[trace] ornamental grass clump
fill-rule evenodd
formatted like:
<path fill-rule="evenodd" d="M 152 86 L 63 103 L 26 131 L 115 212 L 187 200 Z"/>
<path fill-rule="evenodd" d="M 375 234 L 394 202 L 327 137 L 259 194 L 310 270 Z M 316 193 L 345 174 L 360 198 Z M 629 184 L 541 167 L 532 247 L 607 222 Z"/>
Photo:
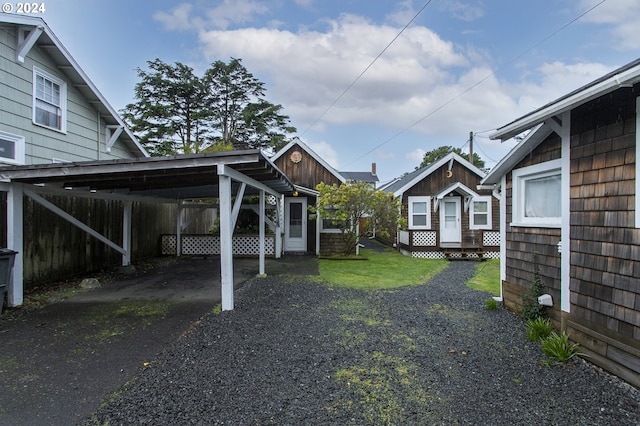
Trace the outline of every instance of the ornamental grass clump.
<path fill-rule="evenodd" d="M 541 341 L 549 337 L 553 331 L 553 327 L 550 320 L 551 319 L 539 317 L 538 318 L 527 320 L 527 328 L 526 335 L 529 340 L 533 342 Z"/>
<path fill-rule="evenodd" d="M 569 344 L 569 337 L 566 332 L 563 331 L 560 335 L 554 331 L 546 338 L 542 340 L 542 352 L 548 357 L 563 363 L 568 361 L 577 355 L 585 356 L 585 354 L 578 352 L 579 344 Z"/>
<path fill-rule="evenodd" d="M 485 301 L 485 305 L 487 309 L 493 311 L 493 310 L 497 310 L 498 304 L 498 303 L 494 298 L 490 298 Z"/>

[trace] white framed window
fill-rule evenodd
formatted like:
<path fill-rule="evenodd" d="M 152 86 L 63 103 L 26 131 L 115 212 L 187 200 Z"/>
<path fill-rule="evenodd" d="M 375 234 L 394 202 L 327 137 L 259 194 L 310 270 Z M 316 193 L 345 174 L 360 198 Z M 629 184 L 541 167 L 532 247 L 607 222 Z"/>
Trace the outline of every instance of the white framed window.
<path fill-rule="evenodd" d="M 320 217 L 320 232 L 327 233 L 338 233 L 342 232 L 341 223 L 335 219 L 331 218 L 334 209 L 327 209 Z"/>
<path fill-rule="evenodd" d="M 560 227 L 561 223 L 562 190 L 561 167 L 561 160 L 553 160 L 546 162 L 514 170 L 512 174 L 513 178 L 512 197 L 513 209 L 512 226 Z"/>
<path fill-rule="evenodd" d="M 47 128 L 66 133 L 67 103 L 67 86 L 65 82 L 55 77 L 36 67 L 33 67 L 33 123 Z"/>
<path fill-rule="evenodd" d="M 491 196 L 480 196 L 478 197 L 474 197 L 471 201 L 469 211 L 469 217 L 470 229 L 492 229 L 492 219 Z"/>
<path fill-rule="evenodd" d="M 427 196 L 408 196 L 408 225 L 409 229 L 431 229 L 431 211 L 430 207 L 431 205 L 430 201 L 431 197 Z"/>
<path fill-rule="evenodd" d="M 1 131 L 0 132 L 0 163 L 6 163 L 14 165 L 25 165 L 25 137 Z"/>

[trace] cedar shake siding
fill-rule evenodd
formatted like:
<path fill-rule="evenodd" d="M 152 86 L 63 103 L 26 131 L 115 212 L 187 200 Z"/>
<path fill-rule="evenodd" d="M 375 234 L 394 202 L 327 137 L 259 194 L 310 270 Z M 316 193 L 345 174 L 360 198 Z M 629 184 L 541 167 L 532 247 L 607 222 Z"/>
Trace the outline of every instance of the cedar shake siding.
<path fill-rule="evenodd" d="M 522 306 L 522 295 L 528 293 L 533 281 L 534 265 L 533 253 L 537 253 L 538 272 L 547 292 L 553 296 L 554 300 L 560 300 L 560 257 L 557 244 L 560 240 L 560 228 L 525 228 L 511 225 L 513 221 L 512 184 L 512 174 L 508 173 L 506 186 L 507 214 L 505 226 L 506 232 L 506 278 L 503 282 L 503 299 L 505 306 L 520 313 Z M 514 169 L 525 167 L 561 158 L 561 141 L 558 135 L 552 133 L 546 140 L 530 153 L 528 157 L 522 160 Z M 559 322 L 560 317 L 558 312 L 553 312 L 550 317 Z"/>
<path fill-rule="evenodd" d="M 569 242 L 562 242 L 562 250 L 569 250 L 569 279 L 570 299 L 569 312 L 561 311 L 561 257 L 557 246 L 561 239 L 561 227 L 513 227 L 512 173 L 520 168 L 561 158 L 561 138 L 553 132 L 506 174 L 506 185 L 503 189 L 506 203 L 506 251 L 506 275 L 502 283 L 504 305 L 510 309 L 520 312 L 522 295 L 528 291 L 533 280 L 533 252 L 537 253 L 539 272 L 547 293 L 553 295 L 554 305 L 547 310 L 556 326 L 569 334 L 572 341 L 580 344 L 580 350 L 589 356 L 589 360 L 636 386 L 640 386 L 640 230 L 635 222 L 637 117 L 636 104 L 640 91 L 640 85 L 623 87 L 572 108 L 569 148 Z"/>
<path fill-rule="evenodd" d="M 636 98 L 640 92 L 640 85 L 635 85 L 633 89 L 625 88 L 582 105 L 572 112 L 570 180 L 571 230 L 571 313 L 564 313 L 568 333 L 581 344 L 592 360 L 638 386 L 640 370 L 640 230 L 635 225 Z"/>
<path fill-rule="evenodd" d="M 274 163 L 289 179 L 297 185 L 314 190 L 319 183 L 323 182 L 328 185 L 339 184 L 341 183 L 339 179 L 303 149 L 299 145 L 295 144 L 276 159 Z M 291 161 L 290 156 L 293 151 L 301 152 L 303 158 L 297 163 Z"/>

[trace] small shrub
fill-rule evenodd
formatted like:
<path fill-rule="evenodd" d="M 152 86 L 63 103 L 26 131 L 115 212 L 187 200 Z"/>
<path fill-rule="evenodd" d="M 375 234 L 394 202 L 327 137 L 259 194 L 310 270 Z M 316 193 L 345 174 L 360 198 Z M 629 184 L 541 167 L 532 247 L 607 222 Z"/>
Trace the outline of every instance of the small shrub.
<path fill-rule="evenodd" d="M 535 342 L 548 338 L 553 331 L 553 327 L 550 320 L 551 319 L 539 317 L 535 319 L 531 319 L 527 321 L 527 330 L 526 335 L 529 340 Z"/>
<path fill-rule="evenodd" d="M 566 362 L 577 355 L 585 356 L 578 351 L 579 344 L 570 345 L 566 332 L 562 332 L 559 336 L 556 332 L 551 332 L 549 336 L 542 340 L 542 350 L 545 355 L 560 362 Z"/>
<path fill-rule="evenodd" d="M 541 317 L 546 319 L 547 316 L 545 307 L 538 303 L 538 297 L 544 294 L 544 287 L 538 271 L 538 266 L 537 253 L 533 252 L 534 277 L 530 291 L 522 296 L 522 310 L 521 317 L 526 321 L 535 319 Z"/>
<path fill-rule="evenodd" d="M 492 311 L 497 309 L 498 305 L 498 303 L 494 298 L 490 298 L 485 301 L 485 305 L 487 309 Z"/>

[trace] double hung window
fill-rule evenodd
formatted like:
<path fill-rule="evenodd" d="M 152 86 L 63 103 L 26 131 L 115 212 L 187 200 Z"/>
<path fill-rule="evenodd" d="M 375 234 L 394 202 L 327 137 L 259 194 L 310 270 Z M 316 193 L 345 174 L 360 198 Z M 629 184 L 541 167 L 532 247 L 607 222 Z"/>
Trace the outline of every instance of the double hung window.
<path fill-rule="evenodd" d="M 431 224 L 430 197 L 426 196 L 410 196 L 408 199 L 408 223 L 409 229 L 431 229 Z"/>
<path fill-rule="evenodd" d="M 67 102 L 66 83 L 38 68 L 34 67 L 33 80 L 33 123 L 62 132 L 66 132 L 66 104 Z"/>

